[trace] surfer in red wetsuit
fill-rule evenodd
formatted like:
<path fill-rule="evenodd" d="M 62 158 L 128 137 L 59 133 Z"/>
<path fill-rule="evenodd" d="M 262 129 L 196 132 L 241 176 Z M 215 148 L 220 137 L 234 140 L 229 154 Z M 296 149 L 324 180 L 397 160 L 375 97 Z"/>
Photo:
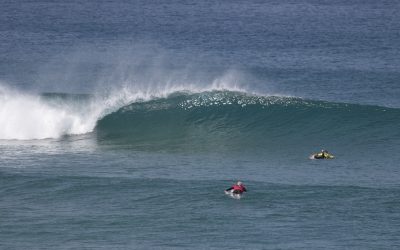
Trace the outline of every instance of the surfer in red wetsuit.
<path fill-rule="evenodd" d="M 225 190 L 228 191 L 226 192 L 233 190 L 232 192 L 235 194 L 242 194 L 243 192 L 247 192 L 247 189 L 246 188 L 241 181 L 239 181 L 231 187 Z"/>

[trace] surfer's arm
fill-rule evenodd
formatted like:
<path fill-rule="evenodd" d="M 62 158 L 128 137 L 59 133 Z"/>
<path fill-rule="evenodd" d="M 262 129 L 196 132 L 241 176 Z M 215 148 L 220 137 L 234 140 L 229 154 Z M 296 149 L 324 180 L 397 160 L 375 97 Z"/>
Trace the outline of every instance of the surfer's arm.
<path fill-rule="evenodd" d="M 243 191 L 246 192 L 247 192 L 246 186 L 245 188 L 243 185 Z"/>
<path fill-rule="evenodd" d="M 229 191 L 233 189 L 233 187 L 231 187 L 227 189 L 224 191 Z"/>

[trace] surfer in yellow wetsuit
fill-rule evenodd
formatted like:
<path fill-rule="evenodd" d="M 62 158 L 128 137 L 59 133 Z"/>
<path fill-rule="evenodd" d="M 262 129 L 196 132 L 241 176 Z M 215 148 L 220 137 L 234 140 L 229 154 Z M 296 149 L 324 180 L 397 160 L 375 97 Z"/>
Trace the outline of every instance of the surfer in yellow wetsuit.
<path fill-rule="evenodd" d="M 321 152 L 316 154 L 314 154 L 314 159 L 330 159 L 334 158 L 334 156 L 328 153 L 329 152 L 325 150 L 321 150 Z"/>

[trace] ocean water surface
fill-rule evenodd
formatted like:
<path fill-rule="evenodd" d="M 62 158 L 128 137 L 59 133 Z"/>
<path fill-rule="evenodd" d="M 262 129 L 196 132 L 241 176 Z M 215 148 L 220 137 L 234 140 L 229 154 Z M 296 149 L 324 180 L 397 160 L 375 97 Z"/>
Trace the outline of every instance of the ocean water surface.
<path fill-rule="evenodd" d="M 400 247 L 399 181 L 400 117 L 400 6 L 397 1 L 288 1 L 122 1 L 4 1 L 0 3 L 0 173 L 0 249 L 396 249 Z M 243 181 L 249 190 L 241 200 L 232 199 L 222 192 L 237 180 Z M 335 155 L 334 160 L 310 160 L 309 156 L 323 148 Z"/>

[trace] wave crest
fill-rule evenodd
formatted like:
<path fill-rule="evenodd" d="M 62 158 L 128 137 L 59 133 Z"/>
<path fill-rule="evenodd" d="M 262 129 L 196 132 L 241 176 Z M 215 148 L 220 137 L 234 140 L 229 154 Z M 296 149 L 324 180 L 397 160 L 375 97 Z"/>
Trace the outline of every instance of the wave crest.
<path fill-rule="evenodd" d="M 243 90 L 234 84 L 230 86 L 229 82 L 231 75 L 229 74 L 216 79 L 206 86 L 199 87 L 189 84 L 161 84 L 150 88 L 147 86 L 138 86 L 130 84 L 120 88 L 101 92 L 97 92 L 91 95 L 80 94 L 76 95 L 70 94 L 35 94 L 27 93 L 6 87 L 0 84 L 0 139 L 7 140 L 31 140 L 36 139 L 59 138 L 66 135 L 72 135 L 89 133 L 93 131 L 98 121 L 103 117 L 131 103 L 148 101 L 159 98 L 166 98 L 171 94 L 176 92 L 185 91 L 192 93 L 200 92 L 210 90 L 220 90 L 224 89 L 239 90 Z"/>

